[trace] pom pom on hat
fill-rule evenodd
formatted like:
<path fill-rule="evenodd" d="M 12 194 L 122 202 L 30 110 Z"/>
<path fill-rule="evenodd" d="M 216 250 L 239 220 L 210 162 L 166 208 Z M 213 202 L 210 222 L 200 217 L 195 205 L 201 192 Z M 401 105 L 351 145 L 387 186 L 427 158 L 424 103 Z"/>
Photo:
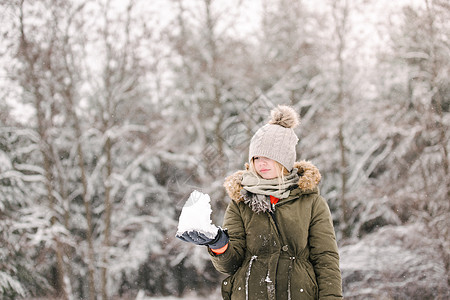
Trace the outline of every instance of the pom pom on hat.
<path fill-rule="evenodd" d="M 296 152 L 295 147 L 298 142 L 298 138 L 293 129 L 300 124 L 300 118 L 297 112 L 292 107 L 281 105 L 271 110 L 271 120 L 257 131 L 252 138 L 249 149 L 249 162 L 251 162 L 253 157 L 258 156 L 266 157 L 278 162 L 285 167 L 288 171 L 292 170 L 296 157 Z"/>
<path fill-rule="evenodd" d="M 292 128 L 292 129 L 296 127 L 300 124 L 300 119 L 299 115 L 292 107 L 284 105 L 280 105 L 276 108 L 272 109 L 271 114 L 271 119 L 268 124 L 280 125 L 286 128 Z"/>

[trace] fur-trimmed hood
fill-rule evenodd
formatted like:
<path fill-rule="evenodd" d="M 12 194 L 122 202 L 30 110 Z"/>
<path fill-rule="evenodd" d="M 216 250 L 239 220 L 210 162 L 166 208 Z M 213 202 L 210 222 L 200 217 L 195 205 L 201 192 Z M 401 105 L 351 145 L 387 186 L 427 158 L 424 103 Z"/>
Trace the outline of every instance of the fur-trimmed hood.
<path fill-rule="evenodd" d="M 316 189 L 321 179 L 321 175 L 317 167 L 311 163 L 303 160 L 304 161 L 295 162 L 293 167 L 298 169 L 299 180 L 298 184 L 300 189 L 304 191 L 308 191 Z M 241 192 L 242 188 L 243 188 L 241 183 L 242 179 L 242 174 L 247 170 L 240 170 L 229 176 L 225 179 L 224 186 L 230 198 L 237 202 L 244 201 Z M 248 164 L 246 164 L 246 168 L 248 171 Z"/>

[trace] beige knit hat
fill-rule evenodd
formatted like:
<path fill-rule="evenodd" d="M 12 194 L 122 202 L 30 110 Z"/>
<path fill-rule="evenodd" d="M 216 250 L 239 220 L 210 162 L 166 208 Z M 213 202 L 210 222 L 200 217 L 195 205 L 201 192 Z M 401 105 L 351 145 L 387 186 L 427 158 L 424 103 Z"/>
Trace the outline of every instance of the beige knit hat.
<path fill-rule="evenodd" d="M 299 140 L 293 129 L 299 125 L 299 115 L 292 107 L 280 105 L 271 111 L 271 119 L 269 123 L 260 128 L 254 135 L 251 140 L 249 150 L 249 161 L 251 162 L 252 158 L 256 156 L 261 156 L 266 157 L 278 162 L 282 165 L 289 171 L 293 170 L 293 166 L 296 159 L 296 150 L 295 148 Z"/>

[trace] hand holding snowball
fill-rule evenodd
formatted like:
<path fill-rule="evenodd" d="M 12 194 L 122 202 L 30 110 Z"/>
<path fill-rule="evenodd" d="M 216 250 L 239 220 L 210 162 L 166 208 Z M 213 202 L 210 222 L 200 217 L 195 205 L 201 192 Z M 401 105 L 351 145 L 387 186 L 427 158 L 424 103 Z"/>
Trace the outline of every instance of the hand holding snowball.
<path fill-rule="evenodd" d="M 206 245 L 212 249 L 219 249 L 225 247 L 228 243 L 228 236 L 226 232 L 213 224 L 210 218 L 211 211 L 210 199 L 209 195 L 197 191 L 193 191 L 183 207 L 179 220 L 178 228 L 176 236 L 184 241 L 193 243 L 197 245 Z"/>

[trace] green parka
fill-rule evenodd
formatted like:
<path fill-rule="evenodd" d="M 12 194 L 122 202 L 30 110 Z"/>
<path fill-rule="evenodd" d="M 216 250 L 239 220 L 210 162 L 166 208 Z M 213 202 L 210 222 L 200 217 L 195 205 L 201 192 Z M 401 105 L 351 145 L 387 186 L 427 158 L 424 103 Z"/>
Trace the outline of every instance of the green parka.
<path fill-rule="evenodd" d="M 294 168 L 298 168 L 299 180 L 299 187 L 291 191 L 288 198 L 280 200 L 274 207 L 273 216 L 268 212 L 255 213 L 244 201 L 240 192 L 242 188 L 241 183 L 243 170 L 226 178 L 224 185 L 228 194 L 232 199 L 226 210 L 223 227 L 227 229 L 230 238 L 228 248 L 223 254 L 217 255 L 210 251 L 211 259 L 216 269 L 220 272 L 231 275 L 222 282 L 222 295 L 224 299 L 239 300 L 260 300 L 338 299 L 342 299 L 341 276 L 339 266 L 339 256 L 329 208 L 324 198 L 320 196 L 317 186 L 321 177 L 317 168 L 309 162 L 296 162 Z"/>

